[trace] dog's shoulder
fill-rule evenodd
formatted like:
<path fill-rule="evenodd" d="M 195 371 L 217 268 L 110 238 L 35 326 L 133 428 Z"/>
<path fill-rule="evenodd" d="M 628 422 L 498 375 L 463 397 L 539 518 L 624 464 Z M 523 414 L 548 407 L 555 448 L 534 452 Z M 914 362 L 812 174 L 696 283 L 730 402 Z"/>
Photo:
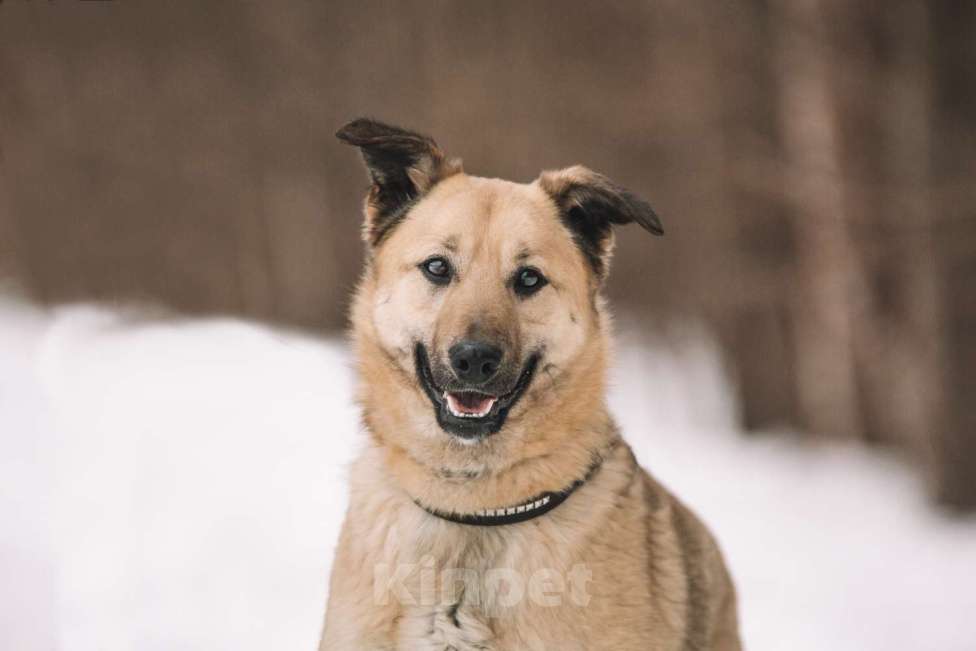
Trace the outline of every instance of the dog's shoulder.
<path fill-rule="evenodd" d="M 718 543 L 707 526 L 695 512 L 646 471 L 643 471 L 643 500 L 650 523 L 647 541 L 651 557 L 658 560 L 649 570 L 653 587 L 668 595 L 681 595 L 676 614 L 688 649 L 737 649 L 738 642 L 735 633 L 735 618 L 736 602 L 733 585 Z"/>

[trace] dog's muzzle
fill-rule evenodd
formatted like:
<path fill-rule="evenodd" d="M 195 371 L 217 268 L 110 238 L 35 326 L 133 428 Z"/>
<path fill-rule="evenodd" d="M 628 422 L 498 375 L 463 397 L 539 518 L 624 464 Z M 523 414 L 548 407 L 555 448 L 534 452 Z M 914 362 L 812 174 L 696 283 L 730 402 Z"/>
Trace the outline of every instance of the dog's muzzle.
<path fill-rule="evenodd" d="M 451 366 L 457 380 L 445 386 L 439 386 L 434 377 L 426 347 L 421 343 L 417 343 L 415 350 L 416 373 L 421 385 L 432 404 L 439 426 L 447 432 L 466 440 L 475 440 L 498 432 L 503 426 L 508 415 L 531 383 L 540 356 L 537 352 L 529 356 L 511 387 L 505 391 L 500 391 L 495 387 L 502 353 L 490 346 L 461 341 L 450 350 Z"/>

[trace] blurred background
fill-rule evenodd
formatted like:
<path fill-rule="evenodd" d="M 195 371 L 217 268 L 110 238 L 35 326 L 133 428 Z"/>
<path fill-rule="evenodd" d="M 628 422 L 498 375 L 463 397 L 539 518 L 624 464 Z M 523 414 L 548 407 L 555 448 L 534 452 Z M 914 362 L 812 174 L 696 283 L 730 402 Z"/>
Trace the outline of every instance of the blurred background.
<path fill-rule="evenodd" d="M 16 397 L 42 356 L 39 392 L 68 365 L 90 401 L 104 396 L 64 351 L 101 349 L 51 348 L 51 333 L 99 333 L 141 305 L 188 325 L 187 341 L 232 342 L 234 337 L 193 338 L 201 323 L 248 323 L 272 346 L 295 339 L 301 347 L 342 335 L 348 301 L 362 263 L 359 229 L 366 177 L 355 151 L 338 144 L 332 133 L 349 119 L 366 115 L 428 133 L 470 173 L 529 182 L 542 170 L 583 162 L 648 199 L 661 215 L 668 235 L 661 240 L 622 230 L 609 291 L 631 352 L 707 350 L 722 408 L 719 428 L 747 446 L 788 445 L 782 451 L 842 448 L 838 477 L 876 472 L 908 481 L 898 500 L 918 499 L 918 549 L 950 549 L 946 576 L 976 569 L 976 537 L 969 512 L 976 508 L 976 71 L 976 3 L 893 1 L 789 0 L 615 2 L 347 2 L 175 3 L 0 0 L 0 280 L 6 289 L 7 387 L 0 424 L 10 446 L 45 408 Z M 698 390 L 678 361 L 671 375 L 654 376 L 692 405 Z M 846 484 L 847 509 L 891 488 L 882 480 L 876 485 Z M 168 363 L 174 344 L 149 340 L 145 364 Z M 198 359 L 168 377 L 223 371 Z M 810 478 L 799 469 L 772 489 L 801 485 Z M 955 546 L 924 534 L 947 528 Z M 161 390 L 151 382 L 133 405 Z M 109 354 L 96 377 L 112 377 Z M 628 374 L 624 391 L 646 385 Z M 696 438 L 699 454 L 714 443 Z M 785 587 L 766 602 L 790 597 Z"/>

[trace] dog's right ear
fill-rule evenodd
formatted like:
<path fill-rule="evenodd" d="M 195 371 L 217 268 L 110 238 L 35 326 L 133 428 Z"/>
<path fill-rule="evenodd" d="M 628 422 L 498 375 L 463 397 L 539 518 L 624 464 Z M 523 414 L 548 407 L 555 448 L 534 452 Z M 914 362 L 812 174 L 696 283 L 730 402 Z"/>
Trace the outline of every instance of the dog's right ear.
<path fill-rule="evenodd" d="M 560 170 L 543 172 L 537 181 L 556 203 L 562 220 L 572 233 L 581 251 L 598 278 L 602 280 L 606 277 L 614 241 L 612 226 L 634 223 L 650 233 L 659 236 L 664 232 L 658 217 L 649 204 L 630 192 L 618 186 L 602 175 L 578 165 Z"/>
<path fill-rule="evenodd" d="M 447 161 L 442 152 L 430 137 L 361 117 L 347 124 L 336 133 L 336 137 L 345 143 L 359 147 L 372 182 L 365 206 L 364 240 L 374 247 L 402 220 L 411 206 L 440 180 L 461 171 L 460 161 Z"/>

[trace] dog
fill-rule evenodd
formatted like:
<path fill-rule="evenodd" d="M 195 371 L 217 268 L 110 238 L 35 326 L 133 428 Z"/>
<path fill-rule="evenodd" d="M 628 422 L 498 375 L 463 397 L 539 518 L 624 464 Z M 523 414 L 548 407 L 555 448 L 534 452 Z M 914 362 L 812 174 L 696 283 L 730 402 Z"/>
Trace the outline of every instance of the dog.
<path fill-rule="evenodd" d="M 544 173 L 529 185 L 467 175 L 458 160 L 448 159 L 430 137 L 368 119 L 357 119 L 338 130 L 338 139 L 359 148 L 370 177 L 363 231 L 368 259 L 351 308 L 351 328 L 358 375 L 358 397 L 368 444 L 350 469 L 350 503 L 336 550 L 320 651 L 591 651 L 740 649 L 734 588 L 716 542 L 696 516 L 639 466 L 608 411 L 604 393 L 611 342 L 608 310 L 602 295 L 617 227 L 633 223 L 655 235 L 664 234 L 659 219 L 646 202 L 582 165 Z"/>

